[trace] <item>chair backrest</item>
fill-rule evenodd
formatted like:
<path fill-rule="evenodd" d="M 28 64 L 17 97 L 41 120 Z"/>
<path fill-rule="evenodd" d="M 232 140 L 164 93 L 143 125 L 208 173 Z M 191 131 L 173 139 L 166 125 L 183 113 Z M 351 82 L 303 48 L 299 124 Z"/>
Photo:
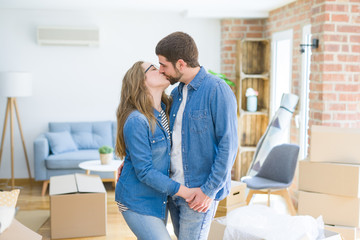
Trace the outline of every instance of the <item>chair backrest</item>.
<path fill-rule="evenodd" d="M 274 147 L 270 152 L 266 158 L 264 162 L 256 176 L 264 178 L 283 183 L 287 183 L 289 184 L 292 182 L 294 175 L 298 158 L 299 150 L 299 146 L 294 144 L 283 144 Z"/>

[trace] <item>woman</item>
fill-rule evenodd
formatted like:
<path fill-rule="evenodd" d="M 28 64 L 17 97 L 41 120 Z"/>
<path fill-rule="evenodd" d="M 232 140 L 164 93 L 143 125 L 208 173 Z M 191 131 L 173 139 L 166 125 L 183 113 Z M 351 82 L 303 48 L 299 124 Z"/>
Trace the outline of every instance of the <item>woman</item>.
<path fill-rule="evenodd" d="M 166 229 L 167 213 L 167 197 L 177 195 L 186 199 L 191 195 L 192 190 L 174 181 L 169 178 L 170 162 L 170 153 L 171 147 L 168 120 L 170 102 L 164 91 L 171 83 L 151 63 L 138 61 L 127 72 L 122 83 L 121 100 L 117 112 L 117 129 L 116 154 L 121 157 L 125 157 L 123 168 L 115 190 L 116 200 L 125 220 L 138 239 L 171 239 Z"/>

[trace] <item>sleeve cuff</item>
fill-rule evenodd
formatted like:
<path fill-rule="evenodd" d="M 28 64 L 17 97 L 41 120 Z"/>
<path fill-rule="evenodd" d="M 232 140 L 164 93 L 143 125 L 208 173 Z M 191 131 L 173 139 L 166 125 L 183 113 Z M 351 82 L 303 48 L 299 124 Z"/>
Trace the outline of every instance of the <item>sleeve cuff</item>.
<path fill-rule="evenodd" d="M 173 190 L 169 192 L 169 195 L 172 196 L 176 194 L 178 192 L 180 187 L 180 183 L 176 182 L 174 182 L 174 186 L 172 188 Z"/>
<path fill-rule="evenodd" d="M 215 189 L 211 189 L 207 188 L 204 184 L 200 189 L 201 189 L 203 193 L 212 199 L 215 199 L 216 194 L 216 190 Z"/>

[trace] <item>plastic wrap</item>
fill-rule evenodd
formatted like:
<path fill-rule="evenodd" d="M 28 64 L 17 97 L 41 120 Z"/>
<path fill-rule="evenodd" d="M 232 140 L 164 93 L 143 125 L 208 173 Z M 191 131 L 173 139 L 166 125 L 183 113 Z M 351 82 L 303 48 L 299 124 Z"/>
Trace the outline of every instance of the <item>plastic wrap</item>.
<path fill-rule="evenodd" d="M 324 224 L 322 218 L 320 217 L 316 219 L 310 216 L 292 216 L 278 213 L 274 210 L 266 206 L 257 204 L 242 207 L 234 210 L 229 213 L 226 218 L 220 219 L 219 222 L 227 226 L 224 233 L 224 240 L 257 240 L 261 239 L 272 240 L 294 240 L 307 239 L 312 240 L 324 238 Z"/>

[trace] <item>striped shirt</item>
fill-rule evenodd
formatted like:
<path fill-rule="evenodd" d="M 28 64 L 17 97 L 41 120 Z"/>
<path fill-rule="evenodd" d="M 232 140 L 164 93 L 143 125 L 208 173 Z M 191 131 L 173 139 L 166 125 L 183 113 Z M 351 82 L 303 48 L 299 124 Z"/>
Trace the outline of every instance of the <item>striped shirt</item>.
<path fill-rule="evenodd" d="M 163 127 L 164 127 L 170 137 L 170 134 L 168 120 L 164 111 L 162 109 L 160 113 L 161 115 L 161 122 Z M 129 209 L 126 206 L 119 202 L 117 202 L 118 208 L 120 213 L 124 212 L 125 211 Z"/>
<path fill-rule="evenodd" d="M 170 134 L 168 120 L 164 111 L 162 109 L 160 113 L 161 115 L 161 122 L 163 127 L 164 127 L 170 137 Z"/>

